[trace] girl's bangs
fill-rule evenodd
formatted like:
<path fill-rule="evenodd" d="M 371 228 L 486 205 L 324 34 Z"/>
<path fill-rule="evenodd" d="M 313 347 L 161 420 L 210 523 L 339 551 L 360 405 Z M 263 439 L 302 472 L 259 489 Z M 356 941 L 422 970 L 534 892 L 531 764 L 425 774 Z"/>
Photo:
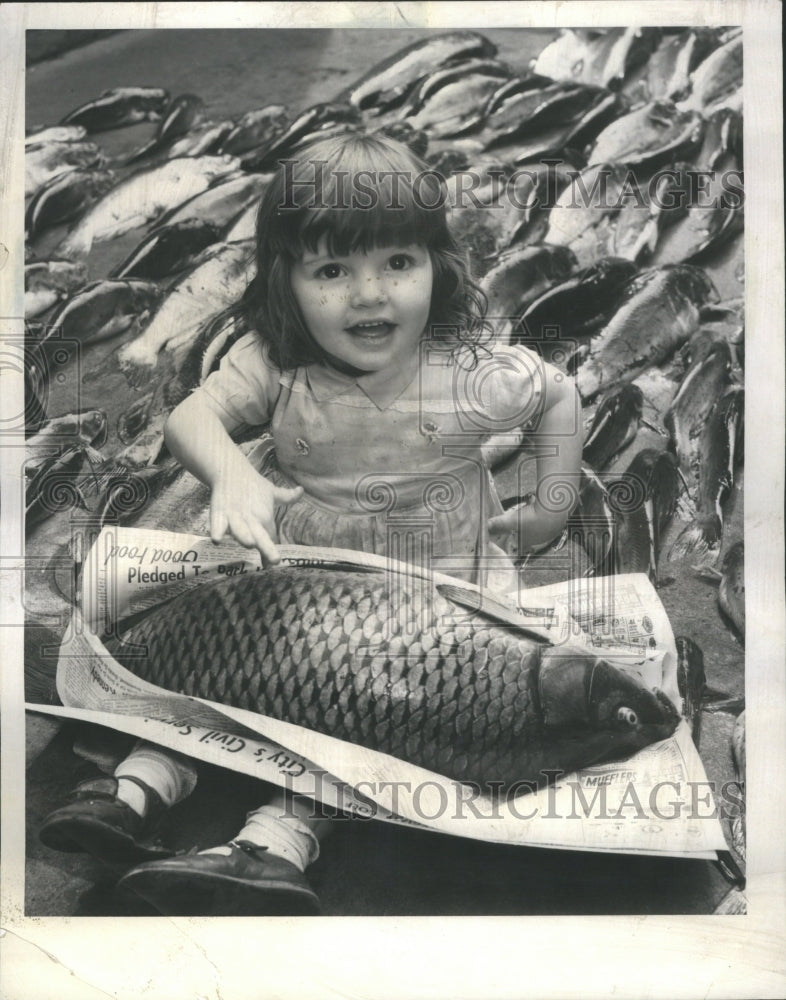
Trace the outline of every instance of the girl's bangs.
<path fill-rule="evenodd" d="M 430 248 L 443 242 L 445 229 L 444 218 L 438 212 L 416 205 L 412 199 L 400 199 L 398 208 L 388 207 L 380 197 L 368 207 L 355 206 L 315 208 L 304 212 L 298 232 L 298 251 L 305 249 L 315 253 L 321 240 L 325 239 L 329 255 L 344 256 L 356 252 L 366 252 L 388 246 L 404 246 L 416 244 Z"/>

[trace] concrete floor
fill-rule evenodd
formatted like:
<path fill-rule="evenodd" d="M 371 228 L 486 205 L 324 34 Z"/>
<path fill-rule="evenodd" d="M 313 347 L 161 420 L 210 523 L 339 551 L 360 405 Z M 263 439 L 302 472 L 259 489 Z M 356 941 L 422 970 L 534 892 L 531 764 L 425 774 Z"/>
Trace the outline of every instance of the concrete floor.
<path fill-rule="evenodd" d="M 327 915 L 711 913 L 729 886 L 711 862 L 552 851 L 492 845 L 369 822 L 339 822 L 309 874 Z M 167 86 L 173 95 L 193 91 L 206 99 L 210 116 L 217 119 L 276 101 L 297 109 L 328 98 L 371 65 L 424 33 L 414 29 L 394 33 L 290 32 L 133 32 L 117 34 L 30 68 L 27 80 L 27 123 L 52 123 L 73 107 L 112 86 L 144 83 Z M 79 777 L 82 764 L 70 753 L 75 728 L 30 713 L 27 726 L 28 748 L 26 914 L 31 915 L 129 915 L 146 912 L 114 897 L 112 890 L 117 874 L 84 856 L 61 855 L 40 846 L 35 833 L 41 821 Z M 718 613 L 716 589 L 698 580 L 688 563 L 663 565 L 662 575 L 673 580 L 660 591 L 676 635 L 689 635 L 703 647 L 709 684 L 736 696 L 744 693 L 743 648 Z M 172 811 L 171 838 L 176 849 L 218 843 L 237 832 L 246 809 L 260 804 L 260 783 L 205 766 L 195 795 Z M 710 781 L 733 777 L 730 751 L 731 715 L 707 715 L 703 725 L 701 751 Z M 132 400 L 120 377 L 116 383 L 95 387 L 74 383 L 75 400 L 54 396 L 52 413 L 67 412 L 74 400 L 82 407 L 110 404 L 111 427 Z M 48 630 L 48 642 L 56 641 L 62 626 L 63 601 L 44 579 L 31 573 L 27 605 L 32 617 Z M 518 30 L 486 32 L 499 45 L 501 57 L 522 69 L 551 35 Z M 113 155 L 141 144 L 152 129 L 143 125 L 100 136 L 99 141 Z M 138 233 L 91 257 L 91 276 L 100 277 L 134 246 Z M 55 539 L 62 541 L 63 525 L 53 522 L 36 536 L 39 554 L 51 553 Z M 729 543 L 742 531 L 741 494 L 739 490 L 729 527 Z M 42 631 L 29 631 L 30 648 L 41 650 Z M 53 232 L 35 249 L 44 254 L 58 235 Z"/>

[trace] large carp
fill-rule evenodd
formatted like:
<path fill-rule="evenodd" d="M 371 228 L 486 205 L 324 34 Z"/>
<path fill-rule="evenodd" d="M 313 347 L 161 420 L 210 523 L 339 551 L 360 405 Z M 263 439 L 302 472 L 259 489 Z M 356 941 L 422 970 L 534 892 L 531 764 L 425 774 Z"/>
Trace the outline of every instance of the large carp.
<path fill-rule="evenodd" d="M 383 571 L 283 566 L 198 587 L 161 606 L 127 631 L 122 639 L 146 647 L 108 646 L 120 662 L 143 679 L 167 689 L 265 714 L 388 754 L 454 779 L 505 789 L 519 783 L 544 784 L 547 770 L 571 770 L 613 758 L 622 758 L 674 732 L 679 714 L 663 693 L 649 691 L 638 679 L 587 653 L 552 645 L 517 625 L 515 615 L 462 586 Z"/>

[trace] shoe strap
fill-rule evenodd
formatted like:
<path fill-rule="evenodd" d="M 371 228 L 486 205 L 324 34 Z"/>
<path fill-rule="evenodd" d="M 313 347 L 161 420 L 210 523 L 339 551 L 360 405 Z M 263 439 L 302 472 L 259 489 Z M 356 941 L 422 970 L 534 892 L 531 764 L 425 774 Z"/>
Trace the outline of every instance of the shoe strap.
<path fill-rule="evenodd" d="M 108 801 L 120 801 L 117 796 L 118 778 L 111 776 L 103 776 L 81 782 L 69 795 L 69 801 L 82 801 L 90 799 L 98 799 Z M 132 782 L 142 789 L 145 796 L 145 813 L 144 820 L 146 824 L 152 821 L 165 811 L 166 807 L 157 791 L 133 775 L 123 775 L 124 779 Z"/>
<path fill-rule="evenodd" d="M 135 776 L 123 774 L 121 778 L 135 784 L 143 791 L 145 798 L 145 813 L 144 818 L 146 823 L 150 823 L 163 813 L 167 808 L 158 792 L 152 787 L 140 779 Z M 115 789 L 119 779 L 113 778 L 115 782 Z"/>
<path fill-rule="evenodd" d="M 246 840 L 233 840 L 228 842 L 228 846 L 237 848 L 249 855 L 254 856 L 263 854 L 269 851 L 269 847 L 258 845 Z"/>

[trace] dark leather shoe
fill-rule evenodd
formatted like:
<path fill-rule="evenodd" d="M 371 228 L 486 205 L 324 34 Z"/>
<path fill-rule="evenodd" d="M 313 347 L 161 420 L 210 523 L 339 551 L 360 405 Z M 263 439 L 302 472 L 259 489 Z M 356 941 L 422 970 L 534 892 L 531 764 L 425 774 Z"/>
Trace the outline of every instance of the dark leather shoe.
<path fill-rule="evenodd" d="M 173 852 L 151 838 L 165 808 L 158 794 L 143 782 L 133 779 L 145 792 L 146 814 L 142 817 L 126 803 L 117 798 L 118 778 L 102 777 L 82 782 L 72 791 L 66 804 L 48 815 L 39 831 L 39 838 L 44 845 L 58 851 L 87 853 L 109 863 L 133 863 L 169 857 Z"/>
<path fill-rule="evenodd" d="M 246 841 L 234 841 L 229 844 L 231 854 L 193 853 L 141 865 L 126 874 L 118 883 L 118 891 L 133 893 L 147 901 L 160 913 L 169 916 L 252 916 L 317 915 L 320 911 L 319 900 L 300 870 L 290 862 L 269 853 L 267 848 L 254 845 Z"/>

